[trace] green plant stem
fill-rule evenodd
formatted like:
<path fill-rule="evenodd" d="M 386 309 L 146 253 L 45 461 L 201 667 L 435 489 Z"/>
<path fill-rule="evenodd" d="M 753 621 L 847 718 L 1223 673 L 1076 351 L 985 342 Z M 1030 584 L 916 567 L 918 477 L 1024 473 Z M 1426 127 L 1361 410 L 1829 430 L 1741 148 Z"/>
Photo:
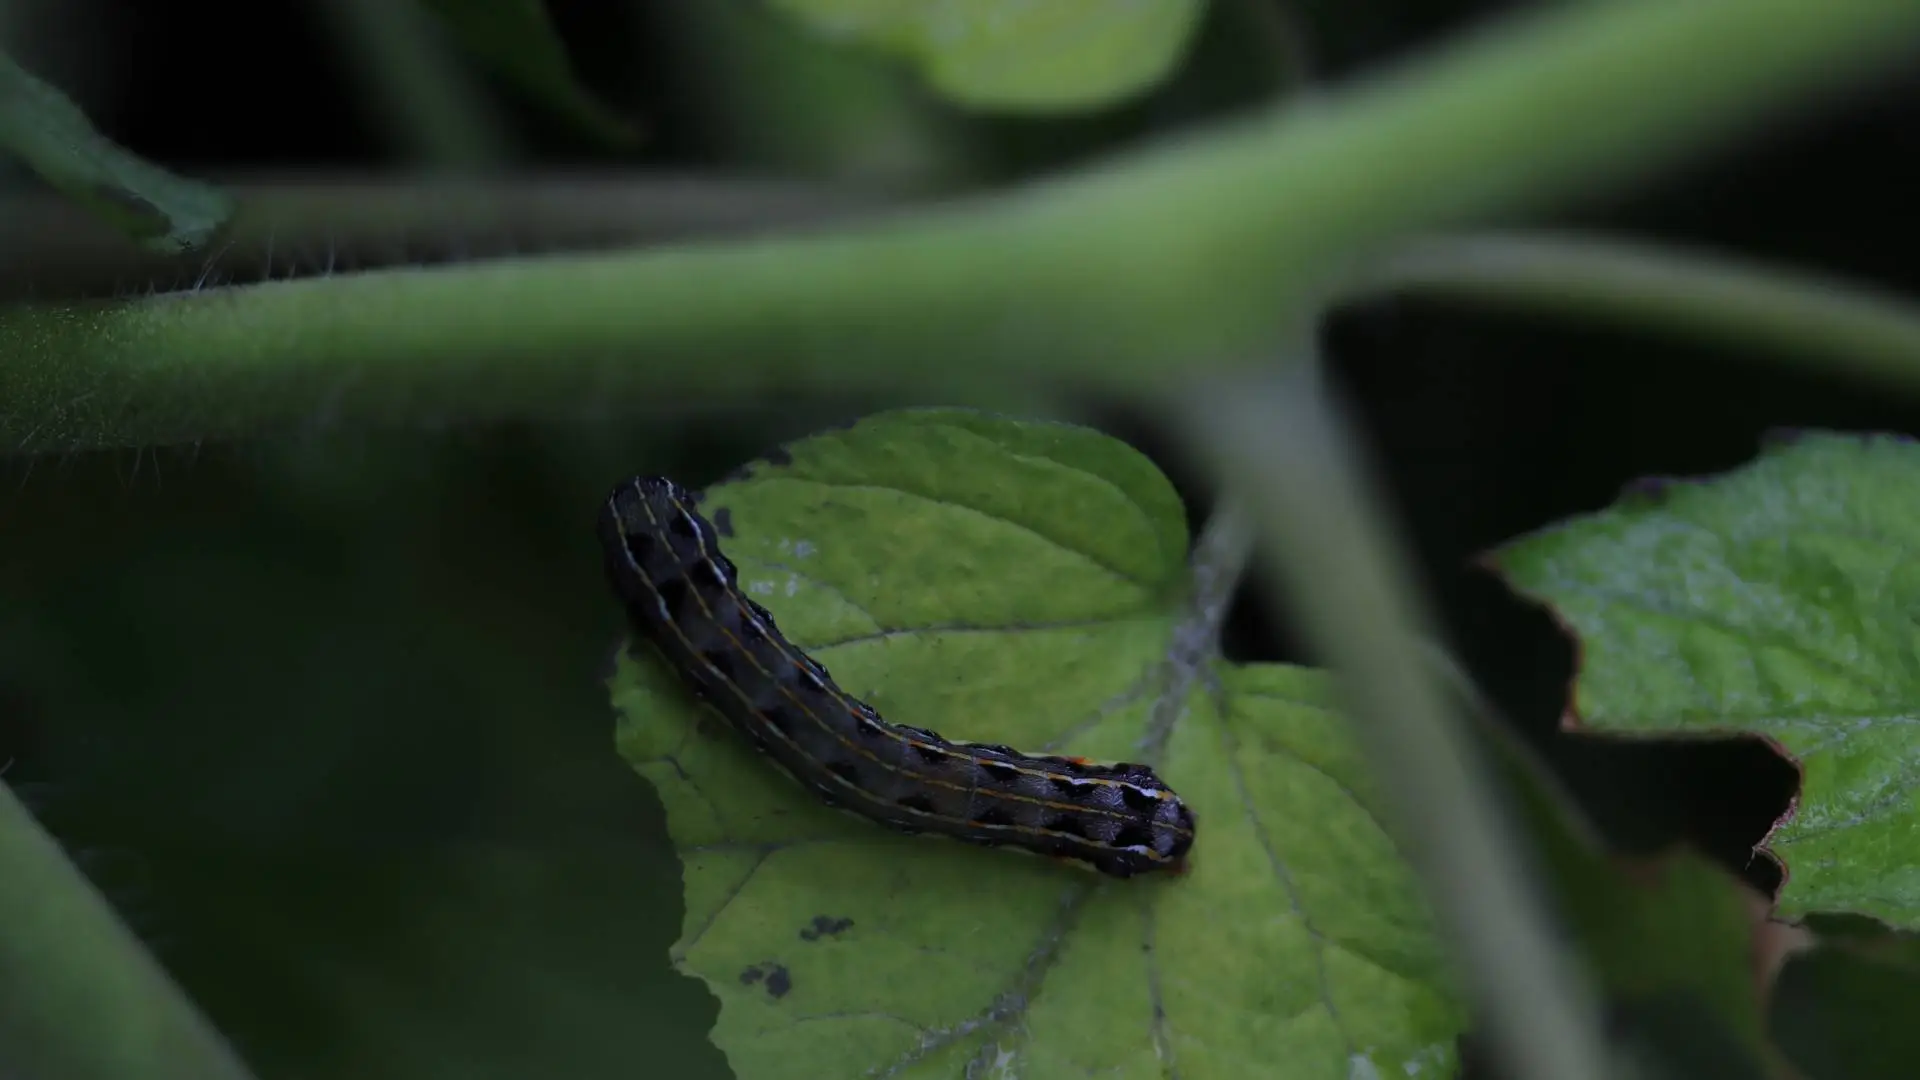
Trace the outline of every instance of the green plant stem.
<path fill-rule="evenodd" d="M 0 315 L 0 445 L 25 451 L 200 440 L 345 419 L 378 422 L 562 415 L 687 393 L 770 393 L 907 383 L 953 394 L 1042 373 L 1140 390 L 1188 379 L 1196 362 L 1222 368 L 1270 349 L 1339 270 L 1403 235 L 1619 184 L 1908 51 L 1920 19 L 1913 0 L 1751 0 L 1722 4 L 1619 0 L 1611 4 L 1549 5 L 1377 79 L 1051 183 L 838 231 L 621 253 L 346 276 L 124 302 L 21 305 Z"/>
<path fill-rule="evenodd" d="M 1426 612 L 1345 430 L 1306 365 L 1295 362 L 1293 373 L 1253 380 L 1214 380 L 1189 395 L 1182 419 L 1190 437 L 1246 499 L 1260 531 L 1259 549 L 1280 578 L 1274 600 L 1294 613 L 1338 681 L 1346 706 L 1394 813 L 1403 850 L 1419 872 L 1479 1007 L 1478 1018 L 1510 1075 L 1539 1080 L 1603 1080 L 1609 1064 L 1590 988 L 1556 938 L 1546 906 L 1522 868 L 1522 835 L 1504 818 L 1493 798 L 1491 778 L 1436 675 Z"/>
<path fill-rule="evenodd" d="M 237 209 L 212 251 L 169 256 L 130 246 L 115 230 L 65 199 L 47 194 L 0 195 L 0 300 L 71 300 L 190 290 L 202 286 L 332 274 L 476 258 L 598 249 L 750 234 L 850 218 L 888 204 L 881 192 L 813 184 L 755 181 L 714 176 L 516 175 L 513 180 L 376 178 L 358 174 L 305 173 L 295 176 L 214 177 L 235 198 Z"/>
<path fill-rule="evenodd" d="M 1599 238 L 1565 235 L 1487 234 L 1423 241 L 1398 250 L 1356 280 L 1351 296 L 1392 293 L 1567 315 L 1682 334 L 1752 350 L 1756 356 L 1826 363 L 1852 374 L 1912 389 L 1920 375 L 1920 305 L 1849 284 L 1750 263 Z"/>
<path fill-rule="evenodd" d="M 130 1077 L 206 1080 L 244 1080 L 252 1075 L 169 979 L 4 784 L 0 782 L 0 1003 L 0 1075 L 68 1080 L 125 1080 Z"/>

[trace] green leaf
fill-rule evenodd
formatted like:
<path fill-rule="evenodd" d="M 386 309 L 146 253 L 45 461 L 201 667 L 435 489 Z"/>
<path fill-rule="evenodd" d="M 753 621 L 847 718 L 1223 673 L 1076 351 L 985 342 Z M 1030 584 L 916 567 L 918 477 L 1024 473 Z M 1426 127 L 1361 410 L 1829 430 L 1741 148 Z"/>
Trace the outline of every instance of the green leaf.
<path fill-rule="evenodd" d="M 175 176 L 122 150 L 95 130 L 82 111 L 57 90 L 33 76 L 4 54 L 0 54 L 0 147 L 25 161 L 43 180 L 150 249 L 170 255 L 202 247 L 233 213 L 232 200 L 215 187 Z"/>
<path fill-rule="evenodd" d="M 1462 1015 L 1411 872 L 1380 822 L 1378 797 L 1321 674 L 1292 667 L 1211 665 L 1188 681 L 1168 659 L 1185 606 L 1187 537 L 1180 502 L 1157 468 L 1129 447 L 1086 429 L 943 410 L 890 413 L 801 441 L 708 493 L 703 510 L 727 526 L 723 542 L 747 590 L 851 692 L 892 720 L 960 738 L 1101 758 L 1138 760 L 1150 725 L 1172 724 L 1161 773 L 1195 808 L 1200 830 L 1187 874 L 1116 881 L 1009 851 L 901 835 L 830 810 L 759 758 L 720 719 L 697 710 L 650 651 L 623 658 L 612 681 L 621 753 L 659 789 L 684 867 L 688 914 L 673 959 L 721 999 L 715 1038 L 739 1076 L 958 1076 L 971 1065 L 1001 1075 L 1300 1076 L 1451 1076 Z"/>
<path fill-rule="evenodd" d="M 1856 924 L 1836 934 L 1830 921 L 1810 918 L 1807 926 L 1825 929 L 1816 945 L 1787 959 L 1776 983 L 1769 1013 L 1771 1029 L 1782 1048 L 1808 1080 L 1899 1080 L 1912 1076 L 1915 1061 L 1920 1059 L 1920 1030 L 1910 1020 L 1920 1013 L 1920 939 L 1881 928 L 1875 934 Z"/>
<path fill-rule="evenodd" d="M 1199 0 L 887 0 L 773 0 L 776 5 L 828 37 L 858 42 L 910 60 L 938 92 L 961 104 L 980 109 L 1035 112 L 1089 110 L 1150 90 L 1171 71 L 1183 53 L 1204 9 Z"/>
<path fill-rule="evenodd" d="M 531 98 L 554 110 L 594 137 L 616 147 L 632 144 L 638 136 L 631 123 L 587 92 L 576 80 L 564 47 L 541 0 L 422 0 L 471 56 Z"/>
<path fill-rule="evenodd" d="M 1920 868 L 1904 855 L 1917 823 L 1914 761 L 1920 750 L 1912 704 L 1920 697 L 1915 611 L 1920 611 L 1920 513 L 1920 447 L 1890 438 L 1857 438 L 1822 434 L 1768 450 L 1749 466 L 1710 482 L 1675 482 L 1521 541 L 1498 555 L 1499 564 L 1521 591 L 1546 600 L 1579 636 L 1582 662 L 1575 690 L 1577 712 L 1591 729 L 1687 736 L 1750 730 L 1772 737 L 1800 762 L 1805 779 L 1797 806 L 1768 841 L 1792 869 L 1779 901 L 1782 911 L 1833 910 L 1869 914 L 1906 928 L 1920 920 Z"/>

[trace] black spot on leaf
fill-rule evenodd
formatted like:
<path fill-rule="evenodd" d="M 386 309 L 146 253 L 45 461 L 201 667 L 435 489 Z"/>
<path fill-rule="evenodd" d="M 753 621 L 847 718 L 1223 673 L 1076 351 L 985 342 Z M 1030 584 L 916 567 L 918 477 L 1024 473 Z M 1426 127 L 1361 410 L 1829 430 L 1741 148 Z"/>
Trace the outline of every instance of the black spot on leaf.
<path fill-rule="evenodd" d="M 812 942 L 824 938 L 837 936 L 853 926 L 855 921 L 848 917 L 835 917 L 824 915 L 817 915 L 811 920 L 810 924 L 799 931 L 799 935 L 802 940 Z"/>
<path fill-rule="evenodd" d="M 739 980 L 742 985 L 763 984 L 768 994 L 775 999 L 783 997 L 792 989 L 792 981 L 790 971 L 781 964 L 769 961 L 749 966 L 740 973 Z"/>

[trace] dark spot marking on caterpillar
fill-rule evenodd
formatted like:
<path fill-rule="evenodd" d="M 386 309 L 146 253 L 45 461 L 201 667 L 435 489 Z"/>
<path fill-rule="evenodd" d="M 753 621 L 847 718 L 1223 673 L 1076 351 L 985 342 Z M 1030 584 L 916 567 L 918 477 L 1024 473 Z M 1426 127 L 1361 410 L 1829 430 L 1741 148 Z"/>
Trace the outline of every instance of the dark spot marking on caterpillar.
<path fill-rule="evenodd" d="M 924 814 L 931 815 L 936 814 L 936 807 L 928 796 L 916 793 L 903 796 L 896 800 L 896 804 L 902 808 Z"/>
<path fill-rule="evenodd" d="M 718 507 L 712 515 L 711 519 L 718 534 L 723 537 L 733 537 L 735 533 L 731 520 L 730 507 Z"/>
<path fill-rule="evenodd" d="M 688 540 L 695 539 L 699 536 L 699 530 L 692 517 L 686 513 L 675 513 L 668 518 L 667 529 L 672 534 Z"/>
<path fill-rule="evenodd" d="M 1146 812 L 1157 809 L 1161 800 L 1151 793 L 1132 784 L 1123 784 L 1120 786 L 1122 801 L 1126 807 L 1137 811 Z"/>
<path fill-rule="evenodd" d="M 693 594 L 691 584 L 684 576 L 659 580 L 656 586 L 661 602 L 669 616 L 676 619 L 683 619 L 689 608 L 689 603 Z"/>
<path fill-rule="evenodd" d="M 1014 824 L 1010 814 L 1001 807 L 989 806 L 973 816 L 972 820 L 974 824 L 985 827 L 1004 828 Z"/>
<path fill-rule="evenodd" d="M 870 740 L 880 739 L 886 737 L 886 731 L 878 722 L 869 717 L 860 716 L 857 729 L 861 736 Z"/>
<path fill-rule="evenodd" d="M 815 915 L 807 927 L 801 929 L 798 934 L 802 940 L 810 942 L 818 941 L 824 938 L 837 936 L 853 926 L 855 921 L 849 917 L 833 917 L 825 915 Z"/>
<path fill-rule="evenodd" d="M 790 738 L 801 725 L 802 713 L 795 707 L 786 703 L 780 703 L 761 710 L 760 714 L 769 726 Z"/>
<path fill-rule="evenodd" d="M 916 742 L 910 744 L 914 752 L 923 760 L 930 763 L 939 763 L 948 759 L 950 753 L 943 747 L 929 743 Z"/>
<path fill-rule="evenodd" d="M 855 763 L 845 760 L 840 760 L 827 763 L 826 770 L 849 785 L 858 788 L 860 784 L 860 770 Z"/>
<path fill-rule="evenodd" d="M 1114 845 L 1120 847 L 1139 847 L 1152 848 L 1152 836 L 1150 830 L 1136 823 L 1129 823 L 1121 828 L 1115 836 Z"/>
<path fill-rule="evenodd" d="M 622 540 L 627 554 L 634 563 L 644 565 L 645 561 L 655 550 L 657 543 L 656 538 L 649 534 L 637 532 L 622 532 Z"/>
<path fill-rule="evenodd" d="M 1082 839 L 1086 838 L 1084 827 L 1080 821 L 1070 815 L 1062 814 L 1054 817 L 1044 824 L 1044 828 L 1053 832 Z"/>
<path fill-rule="evenodd" d="M 736 677 L 736 668 L 737 656 L 727 647 L 716 647 L 702 652 L 702 659 L 723 679 L 732 680 Z"/>

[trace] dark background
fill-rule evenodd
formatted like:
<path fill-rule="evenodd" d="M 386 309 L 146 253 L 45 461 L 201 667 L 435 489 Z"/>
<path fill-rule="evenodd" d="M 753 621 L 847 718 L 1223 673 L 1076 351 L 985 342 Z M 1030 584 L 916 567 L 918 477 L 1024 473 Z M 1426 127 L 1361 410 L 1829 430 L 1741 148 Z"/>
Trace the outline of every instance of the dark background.
<path fill-rule="evenodd" d="M 642 469 L 702 484 L 770 446 L 872 407 L 851 400 L 680 415 L 667 408 L 627 424 L 299 432 L 266 441 L 9 461 L 0 480 L 0 760 L 21 792 L 262 1075 L 630 1076 L 641 1058 L 675 1075 L 723 1075 L 705 1040 L 713 1002 L 662 960 L 680 919 L 677 871 L 653 793 L 615 758 L 601 675 L 621 624 L 600 580 L 591 511 L 610 482 Z M 1337 311 L 1322 335 L 1337 383 L 1349 396 L 1458 649 L 1514 725 L 1537 741 L 1617 843 L 1638 851 L 1688 837 L 1765 887 L 1778 872 L 1748 851 L 1785 807 L 1797 774 L 1757 741 L 1644 744 L 1554 735 L 1574 655 L 1552 622 L 1472 564 L 1490 546 L 1607 503 L 1636 477 L 1709 473 L 1740 465 L 1777 428 L 1913 431 L 1920 409 L 1891 395 L 1656 336 L 1395 301 Z M 95 0 L 33 7 L 21 58 L 76 97 L 111 138 L 176 170 L 389 173 L 407 168 L 313 4 Z M 691 3 L 555 0 L 550 6 L 587 86 L 647 131 L 639 151 L 600 149 L 535 105 L 486 82 L 526 172 L 623 167 L 876 183 L 848 165 L 861 128 L 788 93 L 798 77 L 768 59 L 819 52 L 759 14 L 716 26 Z M 1920 117 L 1912 81 L 1882 85 L 1774 126 L 1675 175 L 1547 221 L 1705 247 L 1913 291 L 1910 202 L 1920 180 Z M 1259 0 L 1220 0 L 1180 76 L 1145 99 L 1083 118 L 986 120 L 947 110 L 883 64 L 864 65 L 854 82 L 900 97 L 940 135 L 946 168 L 876 179 L 930 192 L 1017 181 L 1254 105 L 1300 75 L 1337 83 L 1465 30 L 1513 5 L 1384 0 L 1263 7 Z M 1087 401 L 1088 417 L 1154 455 L 1205 513 L 1205 485 L 1146 417 Z M 1242 596 L 1229 629 L 1235 658 L 1307 660 L 1285 623 Z M 1312 70 L 1281 66 L 1266 16 L 1289 9 Z"/>

